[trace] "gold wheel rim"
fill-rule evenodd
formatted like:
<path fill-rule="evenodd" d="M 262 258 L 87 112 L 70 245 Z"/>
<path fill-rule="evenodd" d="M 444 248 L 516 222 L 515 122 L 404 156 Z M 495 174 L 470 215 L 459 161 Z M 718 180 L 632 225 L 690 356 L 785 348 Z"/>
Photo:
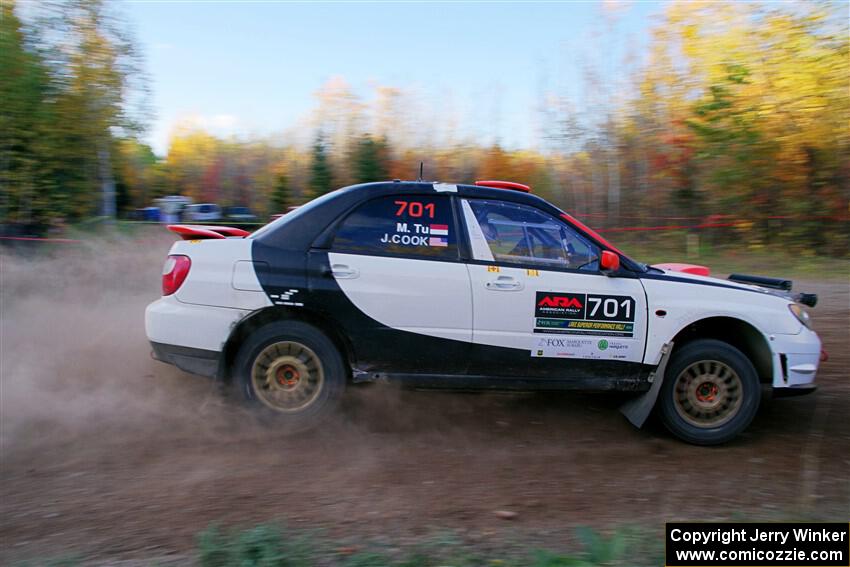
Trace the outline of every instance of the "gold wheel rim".
<path fill-rule="evenodd" d="M 690 424 L 700 428 L 718 427 L 727 423 L 739 413 L 743 398 L 743 389 L 741 380 L 737 373 L 725 363 L 714 360 L 705 360 L 693 363 L 683 370 L 676 379 L 674 393 L 675 408 L 680 417 Z"/>
<path fill-rule="evenodd" d="M 251 372 L 252 384 L 257 397 L 264 405 L 277 412 L 292 413 L 302 411 L 315 402 L 321 392 L 324 382 L 324 372 L 320 359 L 313 351 L 301 343 L 290 341 L 282 341 L 267 345 L 255 359 Z"/>

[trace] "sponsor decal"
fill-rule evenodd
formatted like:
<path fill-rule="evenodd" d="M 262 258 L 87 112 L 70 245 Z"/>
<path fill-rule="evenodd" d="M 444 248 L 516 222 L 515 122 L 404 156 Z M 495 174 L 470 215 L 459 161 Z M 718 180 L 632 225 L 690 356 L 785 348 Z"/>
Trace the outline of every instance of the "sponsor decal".
<path fill-rule="evenodd" d="M 565 293 L 559 294 L 541 292 L 537 292 L 537 302 L 534 316 L 575 319 L 584 319 L 584 314 L 585 294 L 569 294 Z"/>
<path fill-rule="evenodd" d="M 528 277 L 539 277 L 540 273 L 539 274 L 539 270 L 533 269 L 527 269 L 526 272 Z"/>
<path fill-rule="evenodd" d="M 569 320 L 550 318 L 537 318 L 535 321 L 535 332 L 540 333 L 587 334 L 592 334 L 600 336 L 633 336 L 634 327 L 634 323 L 618 322 L 610 322 L 575 320 Z"/>
<path fill-rule="evenodd" d="M 562 336 L 549 336 L 535 339 L 536 343 L 532 346 L 531 353 L 532 357 L 569 358 L 624 361 L 633 360 L 640 355 L 637 342 L 631 339 L 622 340 L 613 338 L 600 340 L 589 338 Z"/>
<path fill-rule="evenodd" d="M 488 273 L 489 272 L 497 273 L 501 271 L 500 270 L 499 266 L 488 266 L 487 269 Z"/>
<path fill-rule="evenodd" d="M 457 192 L 457 186 L 454 184 L 449 184 L 436 182 L 433 185 L 434 190 L 438 192 Z"/>
<path fill-rule="evenodd" d="M 289 290 L 282 291 L 276 294 L 269 294 L 269 297 L 275 305 L 298 306 L 302 306 L 305 305 L 301 302 L 294 301 L 294 296 L 299 293 L 300 290 L 296 289 L 287 289 Z"/>
<path fill-rule="evenodd" d="M 620 337 L 633 337 L 636 302 L 631 296 L 591 294 L 564 292 L 536 292 L 534 333 L 590 335 Z"/>

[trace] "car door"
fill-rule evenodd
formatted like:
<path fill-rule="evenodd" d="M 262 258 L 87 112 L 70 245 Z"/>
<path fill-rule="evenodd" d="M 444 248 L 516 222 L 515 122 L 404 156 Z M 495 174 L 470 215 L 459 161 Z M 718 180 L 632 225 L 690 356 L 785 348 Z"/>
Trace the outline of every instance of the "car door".
<path fill-rule="evenodd" d="M 615 389 L 617 380 L 636 376 L 643 358 L 647 320 L 645 292 L 637 278 L 605 276 L 599 269 L 600 249 L 564 221 L 540 209 L 519 203 L 464 198 L 461 202 L 461 210 L 468 236 L 472 258 L 469 267 L 473 299 L 473 341 L 475 345 L 470 372 L 487 375 L 538 378 L 572 381 L 582 388 Z"/>
<path fill-rule="evenodd" d="M 359 205 L 339 224 L 329 250 L 312 254 L 311 263 L 320 262 L 321 266 L 311 266 L 313 292 L 319 295 L 329 317 L 341 326 L 352 345 L 358 369 L 385 373 L 456 374 L 465 372 L 472 335 L 472 299 L 467 268 L 458 256 L 458 227 L 450 197 L 445 195 L 424 194 L 420 195 L 402 194 L 374 198 Z"/>

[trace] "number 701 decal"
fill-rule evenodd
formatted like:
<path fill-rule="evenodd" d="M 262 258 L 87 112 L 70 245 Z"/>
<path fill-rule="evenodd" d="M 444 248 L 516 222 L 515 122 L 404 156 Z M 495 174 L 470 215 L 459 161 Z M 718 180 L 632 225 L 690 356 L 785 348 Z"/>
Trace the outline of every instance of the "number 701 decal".
<path fill-rule="evenodd" d="M 433 219 L 435 216 L 435 203 L 424 203 L 417 201 L 407 201 L 397 200 L 393 203 L 398 206 L 395 217 L 405 216 L 405 212 L 409 217 L 416 218 L 422 218 L 427 212 L 427 217 Z"/>
<path fill-rule="evenodd" d="M 622 298 L 621 301 L 619 297 L 587 295 L 587 319 L 600 320 L 634 321 L 633 311 L 634 305 L 634 300 L 629 297 Z"/>

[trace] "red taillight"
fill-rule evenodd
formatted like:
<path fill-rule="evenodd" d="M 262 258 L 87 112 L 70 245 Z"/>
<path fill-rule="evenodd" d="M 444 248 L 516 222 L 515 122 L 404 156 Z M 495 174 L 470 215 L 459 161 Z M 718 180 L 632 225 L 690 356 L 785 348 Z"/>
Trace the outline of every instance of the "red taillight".
<path fill-rule="evenodd" d="M 162 279 L 162 290 L 163 296 L 167 296 L 176 292 L 184 282 L 189 272 L 191 265 L 191 261 L 188 256 L 180 255 L 169 255 L 164 265 Z"/>

